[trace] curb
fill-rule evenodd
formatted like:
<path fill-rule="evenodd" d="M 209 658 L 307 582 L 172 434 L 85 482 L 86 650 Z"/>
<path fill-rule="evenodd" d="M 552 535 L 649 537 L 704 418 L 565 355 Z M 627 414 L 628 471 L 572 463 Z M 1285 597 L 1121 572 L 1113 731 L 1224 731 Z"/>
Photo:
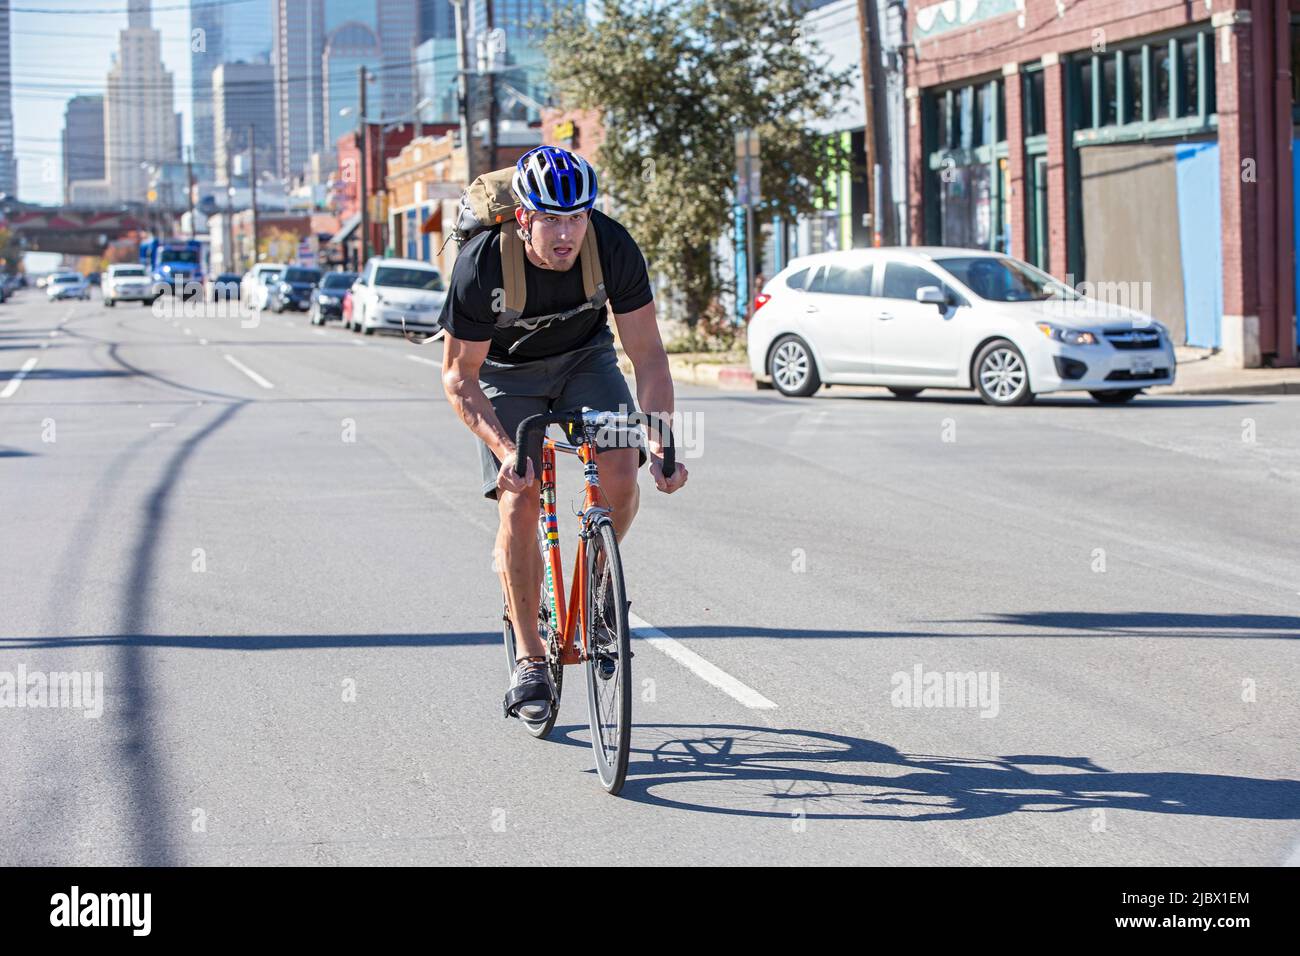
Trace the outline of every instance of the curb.
<path fill-rule="evenodd" d="M 756 386 L 753 372 L 745 365 L 725 365 L 713 362 L 693 362 L 681 359 L 676 359 L 670 354 L 669 359 L 670 374 L 674 382 L 681 384 L 690 384 L 717 388 L 727 390 L 754 390 Z M 625 374 L 632 375 L 634 370 L 631 362 L 626 355 L 619 353 L 619 367 Z"/>

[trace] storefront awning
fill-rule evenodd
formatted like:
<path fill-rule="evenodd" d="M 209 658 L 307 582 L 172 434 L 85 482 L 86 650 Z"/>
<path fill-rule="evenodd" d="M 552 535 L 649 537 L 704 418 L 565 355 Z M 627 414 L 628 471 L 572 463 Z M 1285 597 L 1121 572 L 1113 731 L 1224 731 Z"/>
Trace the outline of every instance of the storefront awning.
<path fill-rule="evenodd" d="M 347 219 L 339 230 L 328 240 L 332 244 L 340 244 L 346 241 L 359 226 L 361 218 L 359 213 Z"/>
<path fill-rule="evenodd" d="M 423 222 L 420 230 L 422 234 L 438 233 L 442 233 L 442 206 L 439 202 L 434 208 L 434 210 Z"/>

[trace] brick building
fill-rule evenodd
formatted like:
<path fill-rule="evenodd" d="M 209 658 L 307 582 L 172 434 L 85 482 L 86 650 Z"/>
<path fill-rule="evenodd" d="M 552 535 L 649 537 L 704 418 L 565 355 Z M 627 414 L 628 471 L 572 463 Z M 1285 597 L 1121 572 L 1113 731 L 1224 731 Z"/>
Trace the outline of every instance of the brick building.
<path fill-rule="evenodd" d="M 411 122 L 395 126 L 366 125 L 366 181 L 370 230 L 369 247 L 371 255 L 383 255 L 387 244 L 386 160 L 397 155 L 414 137 L 415 127 Z M 346 262 L 357 267 L 361 244 L 358 229 L 360 222 L 359 188 L 360 170 L 360 143 L 354 131 L 338 138 L 336 149 L 338 166 L 333 185 L 334 208 L 343 224 L 331 243 L 344 248 Z"/>
<path fill-rule="evenodd" d="M 1029 260 L 1068 282 L 1138 297 L 1130 302 L 1169 325 L 1177 341 L 1222 348 L 1243 366 L 1296 364 L 1295 150 L 1297 36 L 1300 0 L 1199 0 L 1177 3 L 1124 0 L 977 0 L 909 4 L 907 60 L 908 210 L 912 242 L 995 248 Z"/>

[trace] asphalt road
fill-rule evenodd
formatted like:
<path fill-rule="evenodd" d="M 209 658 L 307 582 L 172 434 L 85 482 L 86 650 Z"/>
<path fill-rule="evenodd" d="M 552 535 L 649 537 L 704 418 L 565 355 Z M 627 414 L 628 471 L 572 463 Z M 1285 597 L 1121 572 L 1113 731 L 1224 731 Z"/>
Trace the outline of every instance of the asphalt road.
<path fill-rule="evenodd" d="M 554 740 L 540 743 L 500 715 L 506 676 L 491 550 L 496 508 L 481 498 L 474 442 L 440 396 L 437 349 L 310 327 L 303 316 L 265 316 L 256 329 L 210 313 L 164 318 L 136 305 L 48 304 L 32 289 L 0 308 L 0 864 L 567 864 L 1276 864 L 1300 859 L 1300 771 L 1297 750 L 1300 613 L 1300 398 L 1148 399 L 1117 409 L 1070 397 L 999 411 L 960 394 L 902 402 L 881 391 L 830 389 L 808 400 L 680 387 L 691 484 L 669 499 L 644 482 L 642 512 L 622 551 L 638 630 L 632 767 L 623 797 L 605 795 L 592 770 L 581 675 L 572 669 Z M 77 671 L 102 677 L 100 708 L 17 706 L 13 676 Z M 982 697 L 962 699 L 949 675 L 973 674 Z M 579 475 L 563 458 L 561 512 Z"/>

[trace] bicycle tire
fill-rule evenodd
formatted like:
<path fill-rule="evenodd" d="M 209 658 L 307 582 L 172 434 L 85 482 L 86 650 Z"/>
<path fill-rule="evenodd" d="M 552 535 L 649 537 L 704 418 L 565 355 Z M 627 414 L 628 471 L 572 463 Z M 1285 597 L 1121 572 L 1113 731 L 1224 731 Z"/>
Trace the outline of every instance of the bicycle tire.
<path fill-rule="evenodd" d="M 587 560 L 587 639 L 588 657 L 585 663 L 588 697 L 589 723 L 598 776 L 605 790 L 615 796 L 621 791 L 626 777 L 630 748 L 632 683 L 631 678 L 632 657 L 625 584 L 613 523 L 604 520 L 588 543 Z M 612 590 L 612 622 L 604 621 L 595 601 L 603 583 L 596 578 L 596 561 L 601 552 L 605 555 L 604 586 Z"/>

